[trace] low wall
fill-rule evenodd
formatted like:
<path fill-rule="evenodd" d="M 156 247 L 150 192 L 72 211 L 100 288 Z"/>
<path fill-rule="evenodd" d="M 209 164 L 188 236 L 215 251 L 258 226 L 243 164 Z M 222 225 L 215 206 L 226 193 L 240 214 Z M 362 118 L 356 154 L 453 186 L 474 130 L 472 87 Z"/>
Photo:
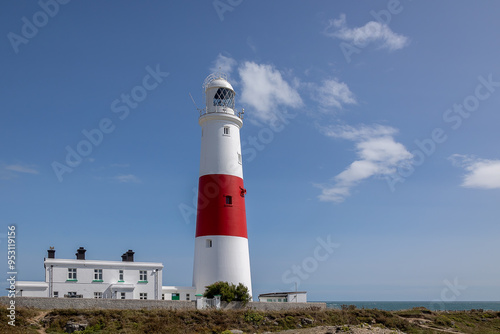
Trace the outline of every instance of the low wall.
<path fill-rule="evenodd" d="M 241 302 L 232 302 L 230 303 L 222 303 L 221 307 L 224 309 L 245 309 L 245 308 L 258 310 L 263 311 L 268 311 L 291 310 L 303 309 L 312 310 L 322 310 L 326 309 L 326 303 L 320 303 L 316 302 L 312 303 L 299 303 L 277 302 L 250 302 L 244 306 Z"/>
<path fill-rule="evenodd" d="M 154 300 L 140 300 L 104 299 L 70 298 L 27 297 L 15 297 L 15 303 L 16 307 L 27 307 L 41 309 L 196 309 L 195 301 L 176 301 Z M 7 297 L 0 297 L 0 304 L 8 305 L 11 299 Z"/>
<path fill-rule="evenodd" d="M 143 300 L 101 299 L 71 298 L 25 297 L 15 297 L 15 303 L 16 307 L 26 307 L 40 309 L 169 309 L 173 310 L 190 309 L 196 309 L 196 301 L 190 301 Z M 266 311 L 300 309 L 326 309 L 326 303 L 306 303 L 250 302 L 245 305 L 240 302 L 232 302 L 230 303 L 222 302 L 221 308 L 229 310 L 248 309 L 253 309 L 262 311 Z M 7 306 L 12 299 L 5 297 L 0 297 L 0 304 Z"/>

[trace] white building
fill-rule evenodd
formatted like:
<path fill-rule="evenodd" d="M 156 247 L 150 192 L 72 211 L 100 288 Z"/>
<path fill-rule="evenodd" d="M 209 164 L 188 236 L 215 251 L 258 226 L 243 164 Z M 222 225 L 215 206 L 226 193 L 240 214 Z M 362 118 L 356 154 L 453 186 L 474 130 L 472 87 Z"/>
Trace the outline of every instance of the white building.
<path fill-rule="evenodd" d="M 299 292 L 281 292 L 261 294 L 259 296 L 259 302 L 281 302 L 296 303 L 294 302 L 301 303 L 307 303 L 307 292 L 303 291 Z"/>
<path fill-rule="evenodd" d="M 122 255 L 122 261 L 85 260 L 85 249 L 81 247 L 77 250 L 76 259 L 55 259 L 55 250 L 51 249 L 48 252 L 48 258 L 44 258 L 45 282 L 36 282 L 20 281 L 16 282 L 16 292 L 18 296 L 45 297 L 91 298 L 136 299 L 162 299 L 162 271 L 163 267 L 162 263 L 142 262 L 134 262 L 134 253 L 131 249 Z"/>
<path fill-rule="evenodd" d="M 196 291 L 195 287 L 170 286 L 163 286 L 162 289 L 162 299 L 165 300 L 178 300 L 189 301 L 196 300 L 196 299 L 195 295 Z"/>

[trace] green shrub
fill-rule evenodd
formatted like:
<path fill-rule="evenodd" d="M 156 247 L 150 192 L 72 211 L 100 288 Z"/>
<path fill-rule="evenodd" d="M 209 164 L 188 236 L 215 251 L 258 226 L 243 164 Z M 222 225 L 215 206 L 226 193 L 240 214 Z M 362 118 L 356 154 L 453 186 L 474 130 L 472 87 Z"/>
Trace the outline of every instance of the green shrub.
<path fill-rule="evenodd" d="M 244 318 L 245 322 L 251 323 L 257 325 L 258 325 L 263 321 L 264 317 L 259 313 L 250 311 L 246 311 L 244 315 Z"/>
<path fill-rule="evenodd" d="M 250 301 L 250 297 L 248 288 L 241 283 L 236 286 L 232 283 L 224 282 L 219 281 L 207 286 L 203 297 L 214 298 L 214 296 L 219 295 L 221 296 L 221 301 L 229 302 L 236 301 L 240 301 L 246 303 Z"/>

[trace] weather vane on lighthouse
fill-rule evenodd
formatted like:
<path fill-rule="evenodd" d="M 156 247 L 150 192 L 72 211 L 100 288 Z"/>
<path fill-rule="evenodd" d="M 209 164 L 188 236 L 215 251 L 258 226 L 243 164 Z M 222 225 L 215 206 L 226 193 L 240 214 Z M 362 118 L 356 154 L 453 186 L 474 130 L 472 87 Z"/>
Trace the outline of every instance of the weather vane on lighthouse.
<path fill-rule="evenodd" d="M 240 132 L 244 110 L 240 112 L 235 112 L 235 93 L 225 74 L 218 72 L 210 75 L 205 79 L 203 86 L 206 107 L 200 110 L 199 123 L 202 129 L 196 229 L 193 281 L 197 294 L 205 292 L 205 287 L 219 281 L 226 281 L 237 285 L 241 283 L 249 289 L 249 294 L 252 295 L 249 253 L 246 218 L 245 201 L 246 190 L 243 183 L 242 157 L 241 153 Z"/>

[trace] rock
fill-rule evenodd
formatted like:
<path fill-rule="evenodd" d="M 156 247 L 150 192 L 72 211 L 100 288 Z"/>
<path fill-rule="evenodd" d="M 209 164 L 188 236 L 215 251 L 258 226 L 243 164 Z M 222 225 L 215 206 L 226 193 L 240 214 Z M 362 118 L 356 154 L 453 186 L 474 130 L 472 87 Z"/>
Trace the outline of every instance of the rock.
<path fill-rule="evenodd" d="M 309 318 L 301 318 L 301 323 L 304 325 L 308 324 L 307 325 L 313 324 L 314 320 Z"/>
<path fill-rule="evenodd" d="M 85 330 L 88 325 L 88 323 L 77 323 L 69 320 L 65 326 L 65 332 L 68 333 L 72 333 L 76 331 L 80 331 Z"/>

